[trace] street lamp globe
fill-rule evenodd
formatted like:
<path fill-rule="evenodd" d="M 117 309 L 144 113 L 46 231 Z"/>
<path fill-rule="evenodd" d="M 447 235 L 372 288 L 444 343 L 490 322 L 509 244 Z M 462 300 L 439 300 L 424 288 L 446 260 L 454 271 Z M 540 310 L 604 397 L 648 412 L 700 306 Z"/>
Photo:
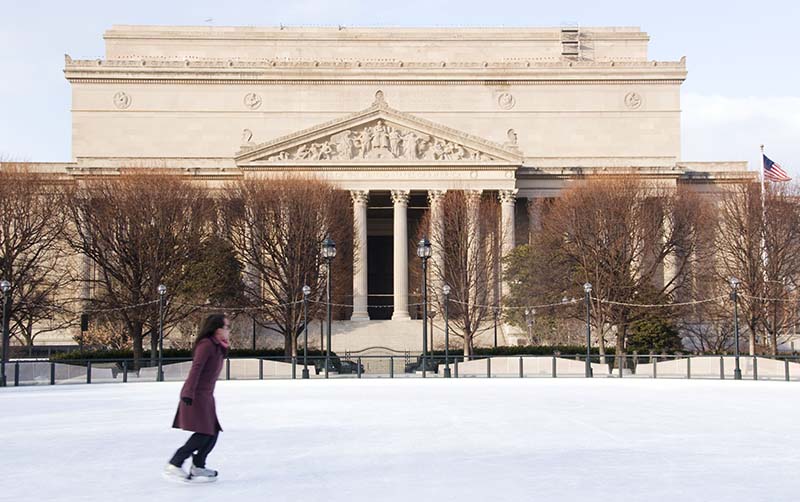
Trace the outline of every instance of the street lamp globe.
<path fill-rule="evenodd" d="M 733 277 L 731 277 L 729 281 L 729 282 L 731 286 L 734 290 L 738 289 L 740 282 L 737 278 Z"/>
<path fill-rule="evenodd" d="M 417 255 L 419 258 L 426 259 L 430 257 L 432 253 L 431 244 L 427 237 L 423 237 L 418 243 L 417 250 Z"/>
<path fill-rule="evenodd" d="M 328 235 L 323 242 L 321 248 L 321 253 L 324 259 L 333 259 L 336 255 L 336 247 L 334 242 Z"/>
<path fill-rule="evenodd" d="M 448 296 L 450 293 L 451 289 L 449 285 L 445 284 L 442 288 L 442 291 L 445 296 Z"/>
<path fill-rule="evenodd" d="M 167 287 L 165 285 L 161 284 L 157 287 L 158 294 L 161 296 L 165 295 L 167 291 Z"/>
<path fill-rule="evenodd" d="M 4 280 L 0 281 L 0 289 L 5 295 L 10 290 L 11 286 L 11 285 L 8 280 Z"/>
<path fill-rule="evenodd" d="M 304 285 L 302 289 L 302 294 L 303 292 L 304 297 L 306 297 L 310 294 L 311 290 L 311 289 L 308 285 Z"/>
<path fill-rule="evenodd" d="M 587 282 L 587 283 L 584 284 L 584 290 L 587 294 L 592 292 L 592 284 Z"/>

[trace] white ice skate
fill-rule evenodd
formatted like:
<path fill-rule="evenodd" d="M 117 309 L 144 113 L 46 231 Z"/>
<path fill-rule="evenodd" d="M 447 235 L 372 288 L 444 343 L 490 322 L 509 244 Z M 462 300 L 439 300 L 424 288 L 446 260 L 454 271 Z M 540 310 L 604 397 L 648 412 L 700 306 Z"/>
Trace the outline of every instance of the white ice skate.
<path fill-rule="evenodd" d="M 163 471 L 162 475 L 166 480 L 179 483 L 190 483 L 190 476 L 181 468 L 168 463 L 165 467 Z"/>
<path fill-rule="evenodd" d="M 204 468 L 197 467 L 192 465 L 190 472 L 190 476 L 189 480 L 192 482 L 196 482 L 201 483 L 206 482 L 213 482 L 217 481 L 218 472 L 215 470 Z"/>

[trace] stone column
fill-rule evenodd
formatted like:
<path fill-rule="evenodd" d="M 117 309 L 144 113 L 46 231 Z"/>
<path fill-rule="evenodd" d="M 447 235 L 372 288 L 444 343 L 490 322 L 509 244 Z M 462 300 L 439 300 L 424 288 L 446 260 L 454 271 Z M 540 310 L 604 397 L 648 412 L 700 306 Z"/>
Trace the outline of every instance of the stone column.
<path fill-rule="evenodd" d="M 499 191 L 499 197 L 501 205 L 501 259 L 509 255 L 515 246 L 515 204 L 517 189 L 513 190 L 503 190 Z M 509 290 L 508 286 L 500 279 L 497 292 L 498 299 L 502 299 L 504 294 L 506 294 Z M 499 260 L 497 270 L 502 278 L 503 268 Z"/>
<path fill-rule="evenodd" d="M 466 190 L 465 194 L 467 201 L 468 212 L 467 231 L 467 240 L 468 244 L 467 253 L 467 279 L 469 286 L 468 297 L 467 302 L 472 304 L 477 302 L 477 294 L 478 272 L 480 268 L 480 242 L 481 238 L 480 233 L 480 203 L 482 190 Z"/>
<path fill-rule="evenodd" d="M 515 246 L 515 203 L 517 190 L 502 190 L 498 192 L 501 205 L 501 223 L 502 239 L 501 252 L 503 257 L 507 256 Z"/>
<path fill-rule="evenodd" d="M 441 288 L 443 285 L 442 277 L 444 276 L 444 227 L 442 202 L 446 192 L 442 190 L 428 190 L 428 198 L 430 206 L 430 217 L 429 240 L 431 241 L 432 251 L 429 270 L 429 290 L 433 293 L 432 298 L 439 298 L 441 294 Z"/>
<path fill-rule="evenodd" d="M 367 215 L 368 191 L 350 191 L 353 203 L 354 226 L 353 287 L 353 312 L 350 320 L 370 320 L 367 308 L 368 302 L 368 275 L 367 252 Z"/>
<path fill-rule="evenodd" d="M 527 208 L 529 223 L 528 243 L 532 244 L 535 236 L 541 229 L 541 216 L 543 199 L 528 198 Z"/>
<path fill-rule="evenodd" d="M 667 291 L 674 291 L 676 286 L 677 271 L 678 267 L 677 257 L 674 251 L 664 256 L 663 269 L 663 274 L 662 283 L 664 288 L 668 288 Z M 672 237 L 673 229 L 672 215 L 665 215 L 663 223 L 664 244 L 667 244 Z"/>
<path fill-rule="evenodd" d="M 93 275 L 93 261 L 85 254 L 80 254 L 81 264 L 81 296 L 83 308 L 88 309 L 92 295 L 92 286 L 94 278 Z"/>
<path fill-rule="evenodd" d="M 405 190 L 392 190 L 391 195 L 394 206 L 394 235 L 393 241 L 394 245 L 393 284 L 394 306 L 392 320 L 409 320 L 408 301 L 408 248 L 407 209 L 410 191 Z"/>

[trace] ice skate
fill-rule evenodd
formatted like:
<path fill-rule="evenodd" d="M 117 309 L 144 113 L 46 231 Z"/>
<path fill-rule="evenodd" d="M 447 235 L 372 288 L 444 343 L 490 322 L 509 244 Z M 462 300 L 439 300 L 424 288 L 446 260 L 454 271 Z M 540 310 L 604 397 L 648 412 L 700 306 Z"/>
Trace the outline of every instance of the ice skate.
<path fill-rule="evenodd" d="M 190 480 L 190 476 L 181 468 L 168 463 L 165 467 L 163 471 L 162 475 L 166 480 L 179 483 L 188 483 Z"/>
<path fill-rule="evenodd" d="M 205 468 L 197 467 L 192 465 L 190 472 L 190 476 L 189 480 L 192 482 L 216 482 L 219 473 L 215 470 Z"/>

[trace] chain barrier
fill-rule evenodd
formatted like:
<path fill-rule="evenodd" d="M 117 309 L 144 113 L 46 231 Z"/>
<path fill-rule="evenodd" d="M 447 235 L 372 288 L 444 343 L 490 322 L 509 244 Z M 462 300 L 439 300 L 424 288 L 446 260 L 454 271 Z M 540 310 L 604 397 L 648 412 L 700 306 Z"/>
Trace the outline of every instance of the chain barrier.
<path fill-rule="evenodd" d="M 222 310 L 242 312 L 255 311 L 264 311 L 302 304 L 305 300 L 296 300 L 294 301 L 266 306 L 250 306 L 246 307 L 202 305 L 179 302 L 168 302 L 171 305 L 199 310 Z M 472 303 L 454 299 L 448 301 L 469 307 L 493 309 L 498 306 L 504 310 L 529 310 L 573 306 L 584 301 L 581 299 L 573 298 L 568 300 L 555 303 L 541 304 L 522 306 L 504 306 Z M 722 295 L 716 297 L 694 301 L 662 304 L 644 304 L 615 301 L 592 297 L 592 301 L 613 305 L 641 308 L 661 308 L 691 306 L 728 299 L 728 295 Z M 134 309 L 158 304 L 159 300 L 154 300 L 137 304 L 109 308 L 83 309 L 77 312 L 64 308 L 64 310 L 72 314 L 90 313 L 104 313 Z M 739 295 L 746 298 L 764 301 L 775 301 L 796 303 L 797 299 L 766 298 L 739 293 Z M 331 307 L 354 308 L 354 304 L 338 303 L 331 302 Z M 370 309 L 395 308 L 391 303 L 387 305 L 366 305 Z M 326 301 L 309 299 L 307 302 L 322 305 L 328 305 Z M 425 304 L 421 302 L 408 303 L 408 307 L 419 307 Z M 24 305 L 30 305 L 32 303 L 20 302 Z"/>
<path fill-rule="evenodd" d="M 720 296 L 707 299 L 684 302 L 664 304 L 640 304 L 620 302 L 602 299 L 596 297 L 592 297 L 592 301 L 599 301 L 600 303 L 604 303 L 614 305 L 627 306 L 641 308 L 657 308 L 676 307 L 696 305 L 717 301 L 728 298 L 727 295 Z"/>
<path fill-rule="evenodd" d="M 767 302 L 772 301 L 777 302 L 796 303 L 800 302 L 800 299 L 796 298 L 795 299 L 777 298 L 770 298 L 757 296 L 753 296 L 740 292 L 739 291 L 738 296 L 749 299 L 754 300 L 758 300 Z"/>
<path fill-rule="evenodd" d="M 572 299 L 556 303 L 524 306 L 509 306 L 491 305 L 471 303 L 454 299 L 450 299 L 451 302 L 463 305 L 472 306 L 478 308 L 492 308 L 499 307 L 505 310 L 517 310 L 532 309 L 565 306 L 574 305 L 580 302 L 582 300 Z"/>

